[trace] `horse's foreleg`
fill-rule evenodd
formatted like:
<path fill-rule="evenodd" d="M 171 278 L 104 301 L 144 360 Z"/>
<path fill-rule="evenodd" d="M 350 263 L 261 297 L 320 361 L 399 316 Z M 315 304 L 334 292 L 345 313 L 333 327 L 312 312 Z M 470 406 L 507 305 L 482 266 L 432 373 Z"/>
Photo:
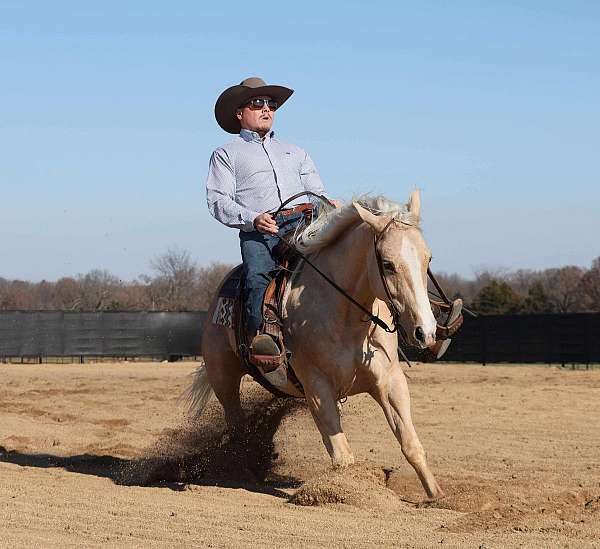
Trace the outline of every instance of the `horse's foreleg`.
<path fill-rule="evenodd" d="M 329 382 L 323 379 L 314 379 L 304 384 L 306 400 L 314 420 L 321 434 L 325 446 L 331 458 L 334 467 L 341 467 L 353 464 L 354 460 L 348 441 L 342 430 L 340 417 L 335 394 Z"/>
<path fill-rule="evenodd" d="M 389 371 L 387 382 L 379 386 L 372 392 L 372 396 L 378 401 L 394 434 L 401 445 L 402 452 L 419 477 L 425 491 L 430 498 L 438 498 L 442 496 L 443 492 L 427 464 L 425 452 L 414 427 L 412 420 L 410 408 L 410 396 L 405 376 L 399 365 L 392 365 Z"/>

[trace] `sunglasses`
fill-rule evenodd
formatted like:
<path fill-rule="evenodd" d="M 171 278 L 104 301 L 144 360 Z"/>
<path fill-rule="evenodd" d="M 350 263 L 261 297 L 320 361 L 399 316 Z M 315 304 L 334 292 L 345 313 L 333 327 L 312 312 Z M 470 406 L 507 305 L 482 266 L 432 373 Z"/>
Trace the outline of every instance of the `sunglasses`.
<path fill-rule="evenodd" d="M 244 105 L 253 110 L 258 110 L 264 108 L 265 104 L 268 106 L 271 111 L 275 111 L 278 107 L 277 101 L 271 99 L 259 98 L 254 98 Z"/>

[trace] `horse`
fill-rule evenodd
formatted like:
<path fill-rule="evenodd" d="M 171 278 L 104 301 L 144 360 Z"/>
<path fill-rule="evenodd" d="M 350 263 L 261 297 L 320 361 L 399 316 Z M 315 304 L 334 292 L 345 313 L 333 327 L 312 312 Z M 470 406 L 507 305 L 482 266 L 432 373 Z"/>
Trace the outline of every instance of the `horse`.
<path fill-rule="evenodd" d="M 376 323 L 315 271 L 305 266 L 291 278 L 285 302 L 283 319 L 285 343 L 291 352 L 293 369 L 303 388 L 305 399 L 334 467 L 344 467 L 354 463 L 354 457 L 342 428 L 338 401 L 354 394 L 369 393 L 380 406 L 393 433 L 399 442 L 403 454 L 418 476 L 429 500 L 440 498 L 443 493 L 427 463 L 425 452 L 412 422 L 409 390 L 398 354 L 398 336 L 382 326 L 396 326 L 408 344 L 422 349 L 435 343 L 436 323 L 428 298 L 426 277 L 431 254 L 420 229 L 420 194 L 416 189 L 406 205 L 380 197 L 362 198 L 337 208 L 322 211 L 313 222 L 295 236 L 294 245 L 353 298 L 384 321 Z M 246 372 L 240 359 L 232 329 L 207 322 L 203 334 L 202 347 L 205 364 L 197 372 L 188 394 L 191 411 L 198 416 L 214 392 L 224 411 L 228 434 L 240 433 L 244 427 L 244 416 L 240 403 L 240 383 Z M 214 302 L 207 316 L 211 319 L 215 306 Z"/>

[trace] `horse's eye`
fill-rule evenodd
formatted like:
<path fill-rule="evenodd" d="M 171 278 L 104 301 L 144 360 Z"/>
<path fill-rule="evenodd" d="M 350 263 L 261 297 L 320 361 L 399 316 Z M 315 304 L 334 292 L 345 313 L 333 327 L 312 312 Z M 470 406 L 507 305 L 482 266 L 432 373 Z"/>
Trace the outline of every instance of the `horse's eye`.
<path fill-rule="evenodd" d="M 395 265 L 390 261 L 383 261 L 383 265 L 384 269 L 391 272 L 395 272 Z"/>

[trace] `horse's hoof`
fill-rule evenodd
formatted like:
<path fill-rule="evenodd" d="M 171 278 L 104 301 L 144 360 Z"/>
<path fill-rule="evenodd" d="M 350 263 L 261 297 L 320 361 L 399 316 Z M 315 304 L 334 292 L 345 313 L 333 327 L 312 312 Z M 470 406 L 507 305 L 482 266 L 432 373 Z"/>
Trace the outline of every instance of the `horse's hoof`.
<path fill-rule="evenodd" d="M 332 464 L 333 468 L 342 468 L 347 467 L 354 464 L 355 462 L 354 457 L 350 455 L 351 456 L 346 456 L 334 459 L 332 459 Z"/>
<path fill-rule="evenodd" d="M 438 507 L 440 503 L 447 495 L 441 491 L 437 494 L 426 498 L 417 504 L 417 507 L 422 508 L 434 507 Z"/>

